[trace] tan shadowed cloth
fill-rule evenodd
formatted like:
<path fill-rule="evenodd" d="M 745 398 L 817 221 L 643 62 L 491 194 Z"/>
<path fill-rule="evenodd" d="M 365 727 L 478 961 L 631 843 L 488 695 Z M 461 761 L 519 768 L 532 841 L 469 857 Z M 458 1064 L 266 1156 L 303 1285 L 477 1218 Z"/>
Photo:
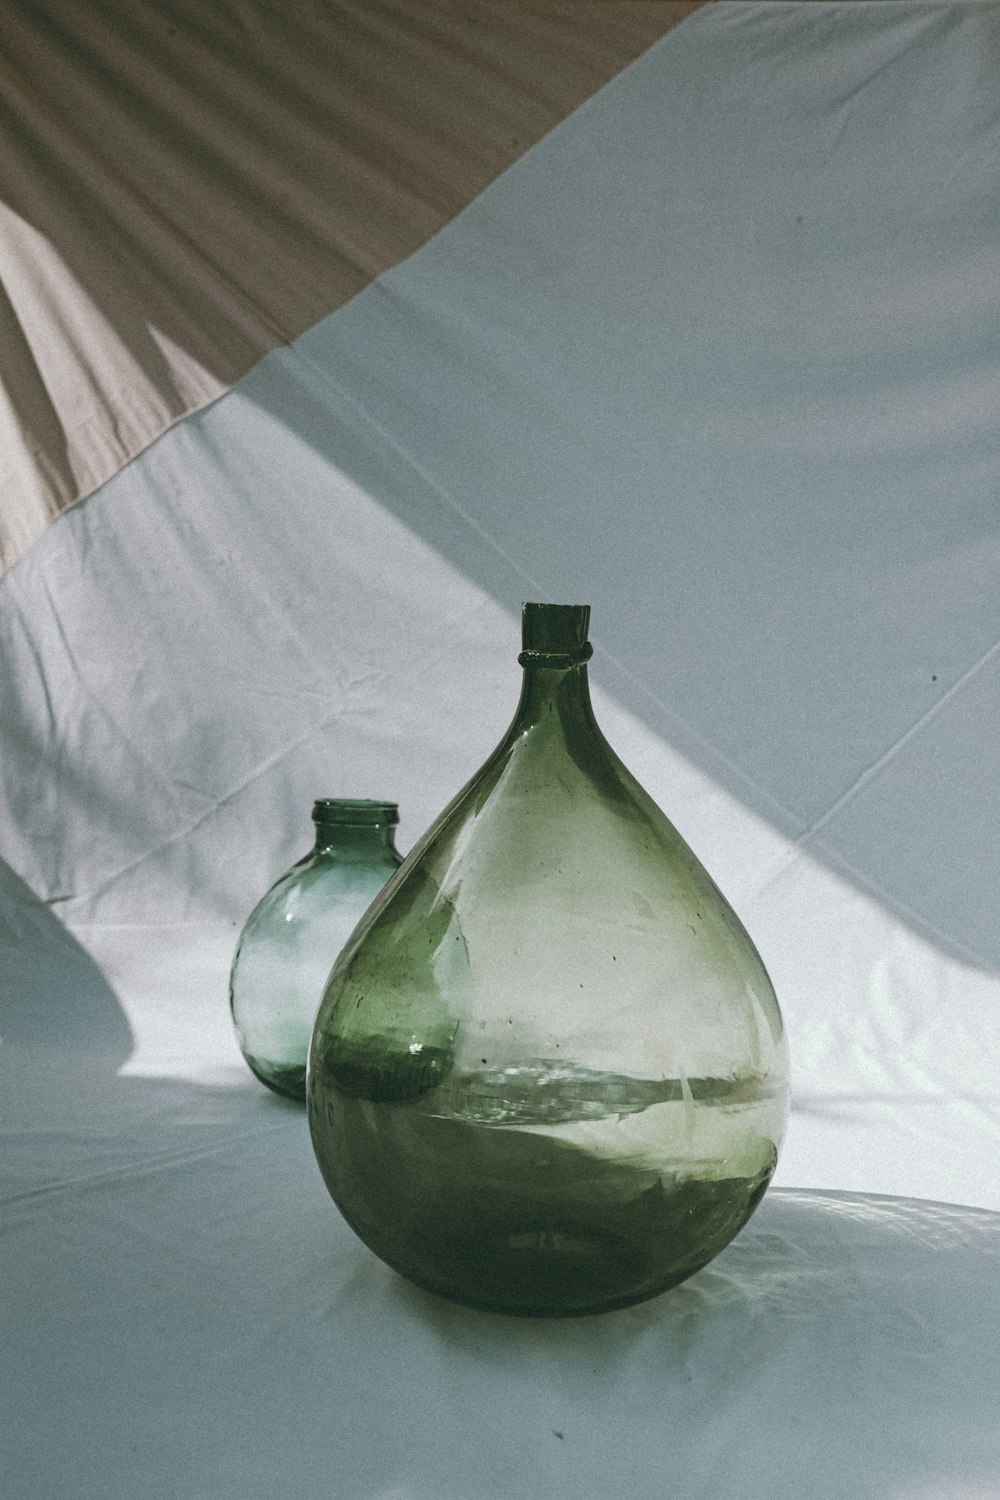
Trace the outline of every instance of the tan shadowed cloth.
<path fill-rule="evenodd" d="M 422 244 L 530 146 L 698 5 L 700 0 L 215 0 L 8 0 L 3 9 L 0 49 L 0 564 L 9 567 L 56 516 L 101 484 L 176 419 L 214 399 L 273 347 L 291 340 Z"/>

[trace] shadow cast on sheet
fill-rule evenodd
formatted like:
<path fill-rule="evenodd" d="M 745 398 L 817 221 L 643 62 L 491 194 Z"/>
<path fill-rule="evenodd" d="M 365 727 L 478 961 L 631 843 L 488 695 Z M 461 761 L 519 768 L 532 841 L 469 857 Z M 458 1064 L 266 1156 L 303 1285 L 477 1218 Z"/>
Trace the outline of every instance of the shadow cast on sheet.
<path fill-rule="evenodd" d="M 135 1039 L 123 1007 L 99 967 L 58 919 L 4 861 L 0 860 L 0 1075 L 3 1079 L 0 1112 L 12 1132 L 7 1138 L 7 1165 L 12 1171 L 9 1202 L 22 1197 L 22 1176 L 29 1193 L 68 1190 L 110 1177 L 121 1167 L 141 1170 L 187 1145 L 198 1150 L 217 1128 L 233 1132 L 260 1113 L 255 1092 L 213 1088 L 177 1080 L 121 1076 L 135 1049 Z"/>
<path fill-rule="evenodd" d="M 961 773 L 945 744 L 937 763 L 948 757 L 949 777 L 936 772 L 909 802 L 891 802 L 880 814 L 854 819 L 852 859 L 811 833 L 808 819 L 784 806 L 740 757 L 720 753 L 711 728 L 720 708 L 732 727 L 746 724 L 759 763 L 769 737 L 775 761 L 797 766 L 804 786 L 815 768 L 821 781 L 836 776 L 816 752 L 815 727 L 791 686 L 783 695 L 779 721 L 762 720 L 761 697 L 775 698 L 775 684 L 793 662 L 799 679 L 838 656 L 837 638 L 806 640 L 801 598 L 789 616 L 784 660 L 773 655 L 773 612 L 790 610 L 789 602 L 762 602 L 750 572 L 731 595 L 731 632 L 720 635 L 697 610 L 674 613 L 662 590 L 628 589 L 608 576 L 601 548 L 576 563 L 572 591 L 594 605 L 592 625 L 597 647 L 591 674 L 626 709 L 752 813 L 885 910 L 948 958 L 993 973 L 1000 972 L 1000 927 L 994 916 L 1000 893 L 991 868 L 961 835 L 976 838 L 976 829 L 960 827 L 946 787 L 962 787 Z M 317 376 L 318 368 L 293 350 L 274 354 L 241 383 L 238 391 L 309 447 L 331 470 L 344 475 L 515 617 L 524 598 L 561 596 L 563 560 L 533 538 L 531 510 L 511 495 L 512 510 L 522 512 L 526 568 L 496 549 L 445 495 L 439 493 L 339 390 Z M 831 764 L 865 724 L 883 687 L 877 672 L 855 691 L 834 729 L 843 745 L 830 751 Z M 648 516 L 628 518 L 628 496 L 620 496 L 623 530 L 634 529 L 633 550 L 647 572 L 666 545 Z M 685 716 L 675 713 L 670 661 L 677 645 L 699 661 L 696 683 L 685 682 Z M 963 736 L 963 764 L 981 776 L 990 750 L 983 736 L 984 707 L 976 703 L 982 754 L 971 750 L 975 724 Z M 739 641 L 739 660 L 755 663 L 750 671 L 736 670 L 729 650 Z M 567 525 L 586 528 L 585 512 L 568 516 Z M 702 572 L 712 572 L 710 554 L 697 564 Z M 726 525 L 724 498 L 717 525 Z M 827 592 L 835 594 L 838 582 L 831 577 Z"/>
<path fill-rule="evenodd" d="M 55 916 L 6 863 L 0 859 L 0 1037 L 5 1048 L 44 1049 L 47 1054 L 94 1059 L 101 1071 L 112 1077 L 132 1054 L 133 1032 L 113 992 L 98 967 Z"/>

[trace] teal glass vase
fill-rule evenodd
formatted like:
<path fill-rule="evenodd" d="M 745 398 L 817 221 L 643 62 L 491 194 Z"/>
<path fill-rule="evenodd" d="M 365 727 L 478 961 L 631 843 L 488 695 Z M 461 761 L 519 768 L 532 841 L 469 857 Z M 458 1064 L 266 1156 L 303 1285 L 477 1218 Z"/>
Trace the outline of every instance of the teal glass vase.
<path fill-rule="evenodd" d="M 764 966 L 737 917 L 675 829 L 621 762 L 596 725 L 587 685 L 589 607 L 527 604 L 523 613 L 523 688 L 513 723 L 495 752 L 428 830 L 360 923 L 328 979 L 312 1038 L 307 1093 L 312 1143 L 328 1189 L 349 1224 L 378 1257 L 417 1285 L 463 1303 L 516 1315 L 553 1316 L 598 1312 L 639 1302 L 686 1279 L 719 1253 L 751 1216 L 774 1171 L 788 1111 L 788 1058 L 780 1012 Z"/>
<path fill-rule="evenodd" d="M 230 972 L 230 1006 L 237 1039 L 246 1062 L 260 1081 L 279 1093 L 303 1102 L 310 1035 L 324 985 L 339 952 L 362 915 L 402 860 L 394 845 L 394 829 L 398 821 L 397 804 L 379 801 L 325 798 L 314 803 L 315 846 L 270 888 L 249 916 L 241 934 Z"/>

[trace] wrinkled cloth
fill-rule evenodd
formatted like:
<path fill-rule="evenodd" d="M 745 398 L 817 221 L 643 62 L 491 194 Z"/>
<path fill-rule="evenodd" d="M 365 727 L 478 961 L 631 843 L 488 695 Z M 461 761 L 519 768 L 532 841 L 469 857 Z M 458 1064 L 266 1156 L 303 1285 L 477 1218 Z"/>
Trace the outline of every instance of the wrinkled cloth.
<path fill-rule="evenodd" d="M 190 0 L 7 0 L 0 52 L 0 568 L 14 563 L 53 518 L 105 481 L 181 416 L 214 400 L 269 350 L 295 337 L 423 243 L 537 139 L 697 5 L 701 0 L 365 0 L 236 1 L 207 7 Z"/>

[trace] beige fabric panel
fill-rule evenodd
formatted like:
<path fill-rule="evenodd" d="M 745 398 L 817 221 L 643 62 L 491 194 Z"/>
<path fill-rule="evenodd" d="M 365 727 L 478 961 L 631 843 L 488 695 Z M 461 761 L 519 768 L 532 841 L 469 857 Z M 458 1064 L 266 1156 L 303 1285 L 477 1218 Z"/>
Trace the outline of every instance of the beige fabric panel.
<path fill-rule="evenodd" d="M 423 243 L 509 164 L 643 50 L 698 6 L 699 0 L 220 0 L 7 0 L 0 29 L 0 563 L 9 567 L 57 514 L 97 487 L 176 419 L 214 399 L 270 349 L 302 332 Z"/>

